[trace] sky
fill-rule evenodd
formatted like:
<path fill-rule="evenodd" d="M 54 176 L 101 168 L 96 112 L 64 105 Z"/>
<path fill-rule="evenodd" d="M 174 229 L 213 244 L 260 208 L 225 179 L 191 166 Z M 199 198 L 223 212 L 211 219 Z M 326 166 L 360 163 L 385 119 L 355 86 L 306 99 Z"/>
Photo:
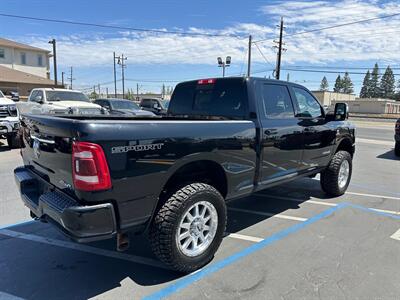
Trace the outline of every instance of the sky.
<path fill-rule="evenodd" d="M 322 78 L 325 74 L 332 90 L 336 76 L 348 70 L 352 79 L 355 86 L 355 93 L 359 92 L 365 72 L 377 62 L 382 70 L 389 65 L 395 70 L 396 80 L 400 80 L 400 15 L 393 17 L 384 17 L 400 12 L 400 1 L 357 0 L 323 1 L 255 1 L 199 0 L 195 1 L 161 0 L 132 1 L 82 0 L 57 1 L 51 0 L 2 0 L 0 14 L 10 14 L 41 18 L 47 18 L 133 28 L 158 30 L 166 33 L 54 23 L 0 16 L 1 37 L 10 39 L 51 50 L 51 45 L 47 42 L 54 37 L 57 41 L 57 50 L 59 79 L 62 71 L 68 73 L 71 66 L 73 67 L 74 88 L 86 91 L 99 83 L 103 93 L 106 87 L 113 91 L 113 52 L 126 55 L 125 87 L 135 89 L 138 83 L 141 92 L 160 92 L 162 84 L 173 87 L 177 82 L 192 79 L 218 77 L 223 75 L 217 64 L 217 57 L 232 56 L 232 64 L 226 71 L 227 76 L 239 76 L 246 72 L 248 34 L 252 35 L 254 41 L 263 40 L 252 45 L 252 75 L 263 77 L 272 77 L 276 61 L 276 51 L 273 40 L 278 38 L 279 30 L 277 26 L 282 16 L 284 21 L 284 41 L 286 50 L 283 54 L 281 78 L 302 84 L 312 90 L 318 89 Z M 380 18 L 372 21 L 306 33 L 301 32 L 372 18 Z M 121 69 L 117 68 L 119 81 Z M 122 89 L 118 80 L 118 91 Z"/>

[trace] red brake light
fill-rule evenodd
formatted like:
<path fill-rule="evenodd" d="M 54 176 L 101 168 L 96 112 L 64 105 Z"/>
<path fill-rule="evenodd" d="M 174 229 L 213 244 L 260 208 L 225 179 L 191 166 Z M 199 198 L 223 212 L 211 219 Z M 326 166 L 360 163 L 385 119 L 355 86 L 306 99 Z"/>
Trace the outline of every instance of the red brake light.
<path fill-rule="evenodd" d="M 214 84 L 216 81 L 216 79 L 202 79 L 197 81 L 198 85 L 210 84 Z"/>
<path fill-rule="evenodd" d="M 72 153 L 72 165 L 74 188 L 84 191 L 91 191 L 106 190 L 111 188 L 111 180 L 108 165 L 103 150 L 101 146 L 93 143 L 83 142 L 73 142 Z"/>

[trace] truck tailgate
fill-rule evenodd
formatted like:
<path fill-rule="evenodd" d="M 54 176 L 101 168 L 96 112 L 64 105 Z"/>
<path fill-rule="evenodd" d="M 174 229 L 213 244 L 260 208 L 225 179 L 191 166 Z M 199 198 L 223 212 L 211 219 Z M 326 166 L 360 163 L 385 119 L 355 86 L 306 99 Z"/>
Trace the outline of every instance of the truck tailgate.
<path fill-rule="evenodd" d="M 58 118 L 42 116 L 24 115 L 21 119 L 21 124 L 24 146 L 21 150 L 24 165 L 28 167 L 47 181 L 61 189 L 67 192 L 71 192 L 73 187 L 72 184 L 72 140 L 77 134 L 74 130 L 74 121 Z"/>

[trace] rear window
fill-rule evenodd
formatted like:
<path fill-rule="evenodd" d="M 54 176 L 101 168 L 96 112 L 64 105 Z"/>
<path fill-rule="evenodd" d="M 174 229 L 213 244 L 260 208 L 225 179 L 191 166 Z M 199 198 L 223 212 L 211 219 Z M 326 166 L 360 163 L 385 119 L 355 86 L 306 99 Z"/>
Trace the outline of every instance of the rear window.
<path fill-rule="evenodd" d="M 247 103 L 248 105 L 247 91 L 245 79 L 239 78 L 229 79 L 217 79 L 214 83 L 208 84 L 200 84 L 196 81 L 187 82 L 177 85 L 171 100 L 168 112 L 173 115 L 181 115 L 218 116 L 233 118 L 246 118 L 248 110 Z"/>

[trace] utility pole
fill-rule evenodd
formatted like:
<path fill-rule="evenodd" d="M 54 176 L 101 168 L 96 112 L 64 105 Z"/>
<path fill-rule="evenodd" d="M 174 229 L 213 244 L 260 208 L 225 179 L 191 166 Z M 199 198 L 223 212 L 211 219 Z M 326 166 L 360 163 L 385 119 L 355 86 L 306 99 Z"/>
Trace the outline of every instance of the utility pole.
<path fill-rule="evenodd" d="M 64 88 L 64 78 L 65 72 L 62 72 L 62 85 Z"/>
<path fill-rule="evenodd" d="M 121 56 L 116 57 L 114 52 L 114 63 L 116 59 L 117 60 L 117 64 L 121 66 L 122 80 L 122 98 L 126 97 L 125 96 L 125 83 L 124 72 L 124 68 L 126 68 L 125 60 L 127 60 L 127 58 L 126 56 L 125 58 L 123 53 Z M 116 90 L 115 92 L 115 98 L 116 96 Z M 114 79 L 116 78 L 115 76 Z M 116 82 L 116 80 L 114 81 Z M 116 87 L 116 83 L 115 84 Z"/>
<path fill-rule="evenodd" d="M 73 68 L 71 65 L 70 70 L 70 77 L 66 78 L 70 81 L 70 87 L 71 91 L 73 88 L 73 84 L 72 86 L 73 80 L 75 80 L 73 77 Z"/>
<path fill-rule="evenodd" d="M 100 84 L 98 84 L 98 91 L 99 97 L 101 93 Z"/>
<path fill-rule="evenodd" d="M 115 52 L 113 52 L 113 64 L 114 70 L 113 68 L 114 72 L 114 96 L 116 99 L 117 95 L 117 91 L 116 78 L 116 59 Z"/>
<path fill-rule="evenodd" d="M 109 98 L 109 91 L 107 86 L 106 89 L 106 98 Z"/>
<path fill-rule="evenodd" d="M 57 64 L 56 47 L 56 41 L 54 38 L 47 43 L 52 44 L 53 48 L 53 59 L 54 75 L 54 81 L 56 87 L 58 83 L 57 80 Z"/>
<path fill-rule="evenodd" d="M 251 69 L 251 58 L 252 42 L 252 37 L 253 36 L 249 35 L 248 48 L 248 60 L 247 77 L 250 77 Z"/>
<path fill-rule="evenodd" d="M 137 82 L 136 87 L 136 100 L 139 101 L 139 85 Z"/>
<path fill-rule="evenodd" d="M 279 27 L 280 29 L 279 42 L 273 41 L 279 45 L 273 47 L 278 48 L 277 59 L 276 69 L 275 71 L 276 79 L 279 80 L 280 78 L 281 65 L 281 61 L 282 51 L 283 51 L 287 50 L 283 48 L 283 28 L 284 30 L 283 21 L 283 17 L 281 17 L 281 19 Z"/>

